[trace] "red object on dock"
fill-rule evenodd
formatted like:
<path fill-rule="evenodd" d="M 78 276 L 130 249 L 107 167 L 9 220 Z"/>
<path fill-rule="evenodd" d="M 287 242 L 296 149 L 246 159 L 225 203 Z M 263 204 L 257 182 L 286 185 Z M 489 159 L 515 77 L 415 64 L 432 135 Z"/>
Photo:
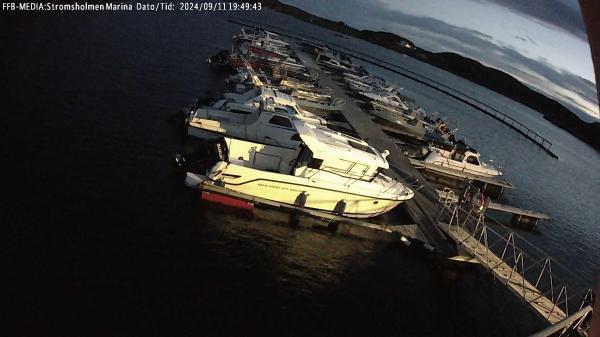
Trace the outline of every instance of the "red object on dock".
<path fill-rule="evenodd" d="M 252 212 L 254 208 L 254 204 L 250 202 L 244 200 L 238 199 L 220 194 L 208 192 L 209 191 L 203 191 L 201 194 L 201 199 L 204 201 L 209 202 L 223 206 Z"/>

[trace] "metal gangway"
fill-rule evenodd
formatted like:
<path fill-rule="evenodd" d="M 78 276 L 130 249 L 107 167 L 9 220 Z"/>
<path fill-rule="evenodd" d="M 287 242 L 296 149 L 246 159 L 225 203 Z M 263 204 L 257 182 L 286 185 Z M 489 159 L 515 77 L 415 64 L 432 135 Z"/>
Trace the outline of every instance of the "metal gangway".
<path fill-rule="evenodd" d="M 560 327 L 559 331 L 570 331 L 581 328 L 583 323 L 588 322 L 591 316 L 592 290 L 587 288 L 575 289 L 569 286 L 565 280 L 556 275 L 558 271 L 562 275 L 571 274 L 566 268 L 523 238 L 484 214 L 485 210 L 490 201 L 476 190 L 473 194 L 467 191 L 458 197 L 460 202 L 455 203 L 456 196 L 449 189 L 439 198 L 444 207 L 438 217 L 438 224 L 445 233 L 456 242 L 459 252 L 468 255 L 488 271 L 500 282 L 553 326 Z"/>

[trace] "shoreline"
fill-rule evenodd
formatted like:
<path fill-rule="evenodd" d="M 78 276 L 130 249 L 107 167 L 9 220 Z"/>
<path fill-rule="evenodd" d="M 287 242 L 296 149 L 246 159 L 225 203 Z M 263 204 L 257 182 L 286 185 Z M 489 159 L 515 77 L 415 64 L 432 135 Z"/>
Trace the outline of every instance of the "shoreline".
<path fill-rule="evenodd" d="M 375 44 L 387 49 L 412 57 L 422 62 L 429 64 L 484 87 L 524 105 L 542 114 L 544 118 L 600 152 L 600 127 L 600 122 L 587 123 L 582 120 L 573 112 L 556 100 L 528 87 L 510 75 L 500 70 L 488 67 L 475 60 L 451 52 L 434 53 L 418 47 L 410 40 L 392 33 L 367 30 L 360 30 L 347 25 L 343 22 L 336 22 L 322 18 L 293 6 L 282 3 L 277 0 L 265 0 L 262 4 L 277 12 L 295 17 L 295 18 L 321 27 Z"/>

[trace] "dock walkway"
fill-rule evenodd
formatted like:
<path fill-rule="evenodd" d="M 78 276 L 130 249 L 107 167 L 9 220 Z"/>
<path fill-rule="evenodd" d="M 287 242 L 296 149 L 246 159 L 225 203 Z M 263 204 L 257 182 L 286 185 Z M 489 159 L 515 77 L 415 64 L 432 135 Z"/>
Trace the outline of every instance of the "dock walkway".
<path fill-rule="evenodd" d="M 361 219 L 345 217 L 335 214 L 312 209 L 278 202 L 246 194 L 212 184 L 200 184 L 199 189 L 204 193 L 215 193 L 239 199 L 248 201 L 255 204 L 260 204 L 306 215 L 326 220 L 328 223 L 335 222 L 350 225 L 338 229 L 338 231 L 355 236 L 363 237 L 368 236 L 372 238 L 383 239 L 388 240 L 400 237 L 401 241 L 420 242 L 428 246 L 429 244 L 427 238 L 417 225 L 412 224 L 404 225 L 390 225 L 373 223 L 365 221 Z M 367 235 L 365 231 L 372 233 Z M 362 233 L 358 232 L 362 229 Z"/>
<path fill-rule="evenodd" d="M 567 314 L 560 309 L 559 307 L 519 273 L 514 271 L 514 267 L 511 267 L 482 244 L 474 237 L 462 228 L 457 226 L 451 226 L 448 224 L 441 224 L 442 228 L 446 228 L 447 234 L 462 245 L 476 260 L 493 274 L 495 278 L 504 284 L 514 293 L 525 301 L 551 324 L 558 323 L 567 317 Z"/>
<path fill-rule="evenodd" d="M 487 209 L 490 209 L 512 214 L 518 217 L 525 217 L 535 219 L 536 223 L 540 220 L 546 220 L 550 218 L 547 214 L 530 210 L 525 209 L 518 207 L 503 204 L 493 201 L 491 201 Z M 459 198 L 454 193 L 447 190 L 436 190 L 439 197 L 445 199 L 449 200 L 454 203 L 458 202 Z"/>
<path fill-rule="evenodd" d="M 551 149 L 552 143 L 544 137 L 517 120 L 497 109 L 473 97 L 467 95 L 443 83 L 429 78 L 403 67 L 344 46 L 321 40 L 312 36 L 290 31 L 282 27 L 278 27 L 250 20 L 229 19 L 231 22 L 252 27 L 259 27 L 270 30 L 284 36 L 290 37 L 295 39 L 316 42 L 323 45 L 327 45 L 331 50 L 352 56 L 357 59 L 418 82 L 466 104 L 484 113 L 517 132 L 543 150 L 549 155 L 557 159 L 558 157 Z"/>
<path fill-rule="evenodd" d="M 394 143 L 371 119 L 370 115 L 360 108 L 338 83 L 333 80 L 332 76 L 321 69 L 309 55 L 301 51 L 296 50 L 298 56 L 307 67 L 319 73 L 319 80 L 320 84 L 333 90 L 332 96 L 344 99 L 346 103 L 343 110 L 343 115 L 349 123 L 362 138 L 368 141 L 370 145 L 381 151 L 387 150 L 391 152 L 387 158 L 392 169 L 388 173 L 397 179 L 410 180 L 410 177 L 416 178 L 420 186 L 415 191 L 415 196 L 410 200 L 406 202 L 409 214 L 419 224 L 429 243 L 436 247 L 437 252 L 444 255 L 451 255 L 452 246 L 448 242 L 432 216 L 440 212 L 440 205 L 437 200 L 437 195 L 434 189 L 430 187 L 417 169 L 412 165 L 408 159 L 398 151 Z"/>

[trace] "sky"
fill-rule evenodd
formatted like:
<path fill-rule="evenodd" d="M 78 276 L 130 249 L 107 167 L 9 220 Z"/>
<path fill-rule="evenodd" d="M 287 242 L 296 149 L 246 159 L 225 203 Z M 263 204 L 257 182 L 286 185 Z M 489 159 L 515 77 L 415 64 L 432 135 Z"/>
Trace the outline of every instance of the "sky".
<path fill-rule="evenodd" d="M 593 64 L 585 27 L 577 0 L 335 0 L 282 0 L 284 2 L 325 18 L 337 21 L 343 21 L 351 27 L 392 32 L 409 39 L 419 47 L 434 52 L 454 52 L 477 60 L 486 65 L 507 72 L 532 88 L 558 100 L 585 121 L 600 121 Z"/>

